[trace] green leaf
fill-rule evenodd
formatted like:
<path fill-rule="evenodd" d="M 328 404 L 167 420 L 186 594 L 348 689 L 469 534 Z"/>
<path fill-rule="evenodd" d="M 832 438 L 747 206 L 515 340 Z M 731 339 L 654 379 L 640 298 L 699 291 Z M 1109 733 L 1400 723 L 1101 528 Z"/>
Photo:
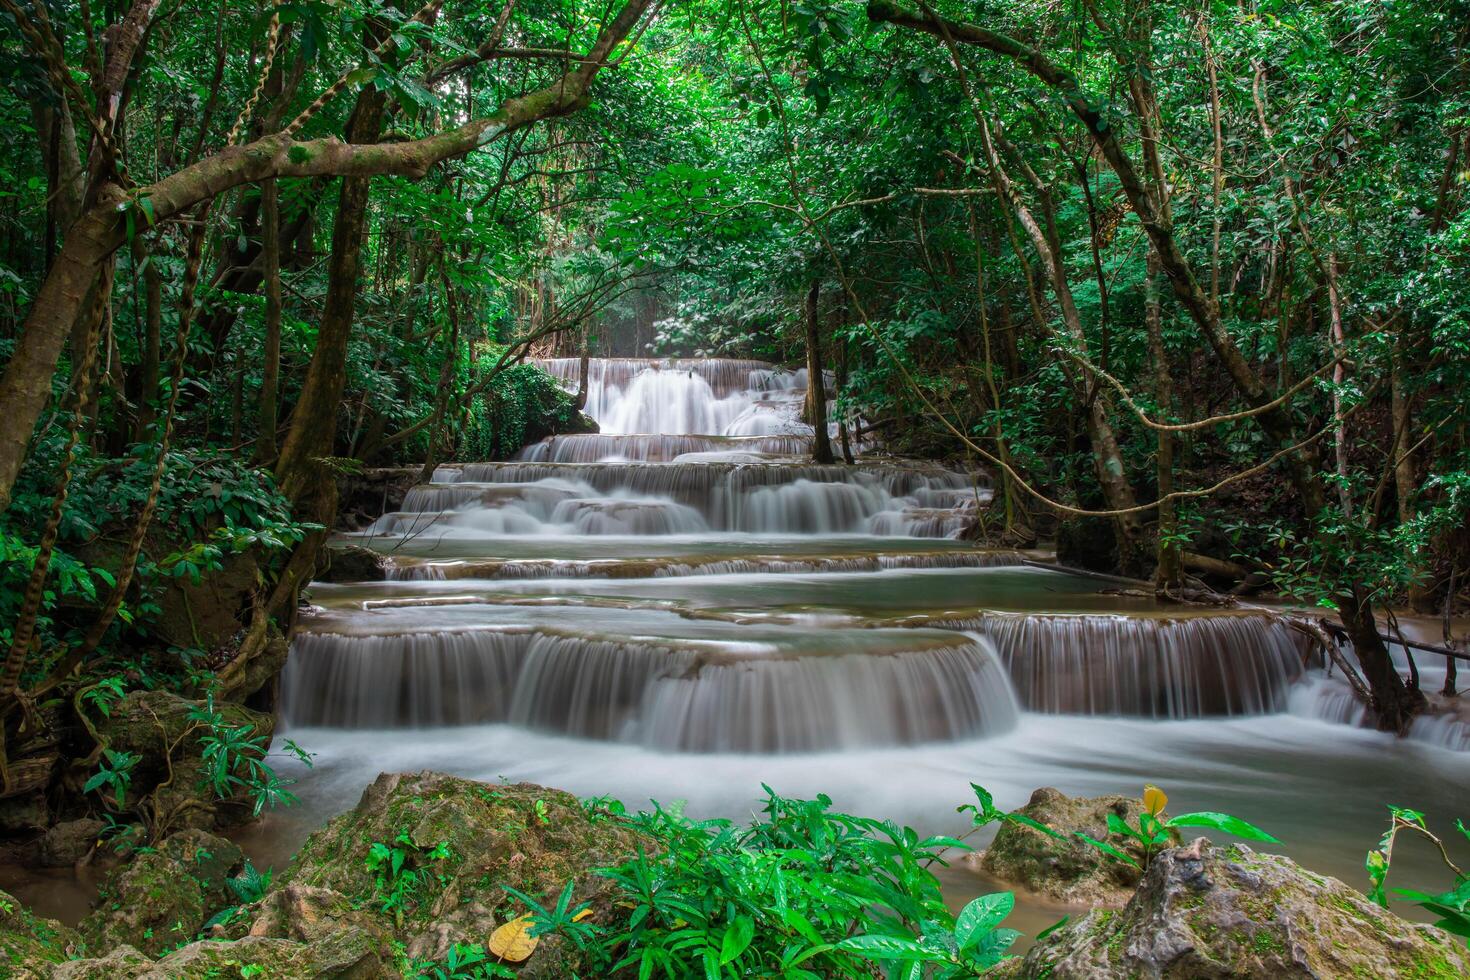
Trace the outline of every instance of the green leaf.
<path fill-rule="evenodd" d="M 1074 831 L 1075 836 L 1107 855 L 1136 868 L 1140 867 L 1139 863 L 1127 854 L 1111 844 L 1094 838 L 1080 831 Z"/>
<path fill-rule="evenodd" d="M 1068 840 L 1067 835 L 1045 824 L 1019 812 L 1004 814 L 1003 819 L 1008 822 L 1017 823 L 1026 826 L 1059 840 Z"/>
<path fill-rule="evenodd" d="M 932 961 L 943 957 L 936 953 L 926 949 L 917 942 L 911 939 L 881 935 L 861 935 L 846 939 L 837 944 L 836 948 L 853 953 L 864 958 L 879 961 L 899 960 L 906 961 L 916 958 Z"/>
<path fill-rule="evenodd" d="M 1004 892 L 980 896 L 967 904 L 957 917 L 955 929 L 956 942 L 961 950 L 971 947 L 982 935 L 1001 923 L 1014 909 L 1015 901 L 1013 893 Z"/>
<path fill-rule="evenodd" d="M 722 941 L 719 962 L 722 967 L 738 958 L 749 946 L 754 936 L 755 928 L 754 922 L 750 917 L 742 916 L 737 918 L 725 932 Z"/>
<path fill-rule="evenodd" d="M 1165 825 L 1171 828 L 1184 827 L 1202 827 L 1216 829 L 1245 839 L 1277 844 L 1281 843 L 1278 839 L 1253 825 L 1239 818 L 1218 812 L 1203 811 L 1178 815 L 1170 819 Z"/>
<path fill-rule="evenodd" d="M 1070 915 L 1066 915 L 1041 931 L 1035 937 L 1035 941 L 1039 942 L 1049 936 L 1066 926 L 1070 920 Z"/>

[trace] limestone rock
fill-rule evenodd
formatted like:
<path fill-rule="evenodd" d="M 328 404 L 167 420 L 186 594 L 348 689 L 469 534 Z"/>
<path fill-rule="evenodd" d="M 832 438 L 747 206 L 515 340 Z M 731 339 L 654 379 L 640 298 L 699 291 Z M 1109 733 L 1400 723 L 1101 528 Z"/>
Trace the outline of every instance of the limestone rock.
<path fill-rule="evenodd" d="M 357 930 L 382 941 L 385 946 L 389 940 L 385 921 L 367 911 L 355 908 L 345 895 L 329 889 L 297 884 L 291 884 L 272 891 L 252 908 L 254 916 L 248 928 L 248 936 L 288 939 L 305 943 L 313 943 L 345 930 Z"/>
<path fill-rule="evenodd" d="M 1077 830 L 1139 856 L 1130 839 L 1108 832 L 1107 817 L 1111 813 L 1136 826 L 1142 807 L 1141 801 L 1121 796 L 1074 798 L 1046 786 L 1035 791 L 1020 813 L 1070 836 L 1062 841 L 1019 823 L 1003 823 L 992 844 L 979 859 L 979 869 L 991 878 L 1047 900 L 1063 904 L 1121 906 L 1128 901 L 1142 874 L 1139 870 L 1105 856 L 1085 842 L 1070 835 Z"/>
<path fill-rule="evenodd" d="M 124 945 L 112 949 L 105 956 L 71 961 L 60 964 L 49 975 L 50 980 L 131 980 L 148 975 L 154 964 L 152 960 L 131 946 Z"/>
<path fill-rule="evenodd" d="M 381 581 L 386 578 L 387 560 L 382 554 L 356 545 L 346 545 L 324 549 L 323 558 L 326 567 L 319 570 L 317 576 L 318 581 L 341 583 L 367 581 Z"/>
<path fill-rule="evenodd" d="M 47 830 L 37 843 L 37 864 L 42 867 L 72 867 L 85 858 L 91 853 L 105 827 L 102 821 L 91 818 L 82 818 L 56 824 Z"/>
<path fill-rule="evenodd" d="M 90 949 L 106 951 L 125 943 L 153 956 L 195 938 L 212 915 L 235 902 L 226 881 L 242 867 L 243 855 L 233 843 L 199 830 L 183 830 L 168 837 L 156 849 L 139 854 L 134 860 L 111 873 L 100 888 L 97 908 L 78 925 Z"/>
<path fill-rule="evenodd" d="M 18 899 L 0 890 L 0 976 L 12 980 L 42 980 L 48 976 L 51 965 L 64 962 L 70 952 L 79 946 L 77 933 L 55 921 L 34 916 Z"/>
<path fill-rule="evenodd" d="M 590 819 L 574 795 L 530 784 L 492 785 L 432 772 L 381 775 L 365 791 L 357 806 L 312 835 L 277 881 L 278 890 L 306 885 L 337 892 L 374 914 L 414 958 L 441 960 L 455 943 L 484 943 L 495 927 L 526 911 L 503 889 L 507 884 L 550 905 L 569 881 L 574 883 L 574 902 L 590 901 L 598 918 L 610 916 L 611 885 L 591 871 L 625 860 L 636 852 L 635 835 L 614 821 Z M 569 976 L 576 968 L 572 951 L 550 938 L 539 946 L 521 975 Z M 405 850 L 404 870 L 415 875 L 411 883 L 368 869 L 366 861 L 374 843 Z"/>
<path fill-rule="evenodd" d="M 1371 903 L 1364 895 L 1340 881 L 1311 873 L 1284 856 L 1257 853 L 1244 846 L 1216 847 L 1203 837 L 1188 845 L 1157 854 L 1132 900 L 1121 910 L 1097 910 L 1035 945 L 1023 961 L 1011 961 L 1002 976 L 1070 980 L 1109 978 L 1149 980 L 1288 980 L 1292 978 L 1462 978 L 1470 975 L 1470 957 L 1463 942 L 1437 928 L 1411 923 Z"/>

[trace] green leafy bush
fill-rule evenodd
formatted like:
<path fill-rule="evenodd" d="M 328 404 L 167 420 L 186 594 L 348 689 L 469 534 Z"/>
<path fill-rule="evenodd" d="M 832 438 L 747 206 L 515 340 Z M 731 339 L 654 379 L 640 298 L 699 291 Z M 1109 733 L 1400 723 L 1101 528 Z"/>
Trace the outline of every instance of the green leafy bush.
<path fill-rule="evenodd" d="M 945 906 L 933 868 L 948 849 L 967 847 L 959 840 L 940 836 L 921 838 L 914 830 L 885 821 L 832 812 L 832 799 L 787 800 L 767 787 L 762 819 L 743 829 L 726 820 L 693 820 L 674 807 L 626 817 L 619 805 L 593 800 L 593 813 L 627 821 L 651 841 L 634 859 L 599 872 L 617 887 L 618 922 L 611 928 L 583 920 L 586 906 L 572 906 L 570 886 L 551 910 L 522 895 L 532 917 L 532 935 L 558 933 L 588 955 L 595 975 L 694 977 L 871 978 L 878 967 L 891 976 L 945 978 L 974 977 L 1000 961 L 1018 933 L 1000 926 L 1015 902 L 1009 893 L 981 896 L 956 915 Z"/>

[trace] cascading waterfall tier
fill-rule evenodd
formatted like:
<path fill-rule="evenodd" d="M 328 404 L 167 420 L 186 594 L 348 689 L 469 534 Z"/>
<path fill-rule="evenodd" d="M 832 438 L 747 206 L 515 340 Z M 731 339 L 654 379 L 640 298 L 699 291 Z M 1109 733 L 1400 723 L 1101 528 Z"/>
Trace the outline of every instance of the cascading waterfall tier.
<path fill-rule="evenodd" d="M 725 454 L 757 458 L 762 455 L 792 456 L 811 453 L 813 438 L 807 434 L 795 433 L 738 437 L 685 434 L 676 435 L 595 433 L 552 436 L 522 449 L 516 458 L 521 461 L 568 463 L 625 462 L 671 462 L 690 454 Z"/>
<path fill-rule="evenodd" d="M 1176 618 L 1070 615 L 991 614 L 981 617 L 928 624 L 976 631 L 992 640 L 1010 674 L 1020 702 L 1027 710 L 1059 714 L 1106 715 L 1174 719 L 1275 713 L 1286 709 L 1292 687 L 1302 676 L 1315 656 L 1302 634 L 1274 618 L 1257 615 L 1222 615 Z"/>
<path fill-rule="evenodd" d="M 1026 561 L 1022 553 L 1002 550 L 968 550 L 964 551 L 868 554 L 792 557 L 778 555 L 729 558 L 714 556 L 684 559 L 672 557 L 581 559 L 394 559 L 384 568 L 385 578 L 391 581 L 439 581 L 464 579 L 619 578 L 675 578 L 740 574 L 856 572 L 914 569 L 1011 567 Z"/>
<path fill-rule="evenodd" d="M 991 500 L 985 476 L 929 464 L 864 456 L 853 466 L 808 463 L 813 430 L 800 420 L 807 374 L 756 361 L 592 359 L 585 376 L 586 409 L 602 427 L 596 435 L 555 436 L 522 450 L 515 460 L 444 465 L 367 531 L 344 539 L 382 554 L 379 581 L 314 585 L 315 612 L 295 638 L 283 680 L 282 717 L 287 725 L 370 730 L 501 724 L 670 752 L 811 752 L 980 738 L 1012 729 L 1020 711 L 1175 720 L 1313 710 L 1352 722 L 1294 632 L 1267 614 L 1182 615 L 1145 597 L 1104 594 L 1095 580 L 1026 566 L 1020 553 L 973 548 L 961 540 Z M 580 359 L 536 361 L 572 392 L 584 386 Z M 1460 737 L 1455 719 L 1424 734 L 1446 744 Z M 1319 692 L 1306 709 L 1302 691 Z"/>
<path fill-rule="evenodd" d="M 384 515 L 366 534 L 370 536 L 459 533 L 505 535 L 560 534 L 661 535 L 727 531 L 761 534 L 853 533 L 903 537 L 957 537 L 991 495 L 983 477 L 932 467 L 878 463 L 846 465 L 723 460 L 711 461 L 558 463 L 525 461 L 490 462 L 438 467 L 432 483 L 410 489 L 399 512 Z"/>
<path fill-rule="evenodd" d="M 383 728 L 504 722 L 572 736 L 631 742 L 653 748 L 684 751 L 794 752 L 959 739 L 1007 730 L 1015 724 L 1017 708 L 1002 668 L 985 639 L 933 632 L 891 631 L 894 636 L 860 635 L 857 653 L 814 656 L 787 655 L 778 643 L 704 644 L 647 638 L 562 635 L 556 633 L 485 629 L 363 636 L 306 631 L 297 638 L 285 675 L 283 715 L 289 724 L 358 728 Z"/>
<path fill-rule="evenodd" d="M 786 371 L 761 361 L 722 359 L 589 359 L 584 410 L 598 421 L 602 433 L 635 434 L 694 434 L 731 436 L 812 435 L 810 426 L 800 421 L 798 409 L 808 384 L 806 370 Z M 560 381 L 569 391 L 577 391 L 582 383 L 580 358 L 557 358 L 531 361 Z"/>

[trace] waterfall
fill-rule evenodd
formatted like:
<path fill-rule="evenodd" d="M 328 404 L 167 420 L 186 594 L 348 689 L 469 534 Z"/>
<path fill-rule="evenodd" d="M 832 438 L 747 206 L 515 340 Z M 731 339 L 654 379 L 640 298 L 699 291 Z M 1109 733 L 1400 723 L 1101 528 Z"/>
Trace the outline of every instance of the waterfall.
<path fill-rule="evenodd" d="M 316 584 L 283 673 L 281 716 L 285 725 L 372 730 L 494 725 L 672 753 L 805 753 L 979 739 L 1011 731 L 1022 713 L 1169 720 L 1294 713 L 1356 725 L 1361 712 L 1320 669 L 1294 632 L 1269 615 L 1229 612 L 1185 615 L 1150 598 L 1104 593 L 1096 580 L 1023 565 L 1022 552 L 974 547 L 963 540 L 992 502 L 984 474 L 864 453 L 854 465 L 810 463 L 812 430 L 799 420 L 807 373 L 745 360 L 595 359 L 588 363 L 586 407 L 603 431 L 547 438 L 506 461 L 446 463 L 367 530 L 340 540 L 379 551 L 384 561 L 346 565 L 381 570 L 378 582 Z M 1413 738 L 1470 748 L 1470 722 L 1445 712 L 1416 722 Z M 578 359 L 537 361 L 570 390 L 581 385 Z"/>
<path fill-rule="evenodd" d="M 1245 615 L 1220 615 L 1177 619 L 1120 616 L 991 614 L 981 618 L 928 624 L 977 630 L 992 640 L 1011 676 L 1021 703 L 1028 710 L 1058 714 L 1109 715 L 1171 719 L 1272 713 L 1285 710 L 1293 684 L 1305 673 L 1307 652 L 1300 634 L 1272 617 Z"/>
<path fill-rule="evenodd" d="M 1016 723 L 1017 706 L 1003 670 L 984 638 L 902 631 L 897 648 L 876 654 L 783 657 L 764 647 L 741 651 L 684 643 L 488 630 L 361 636 L 307 632 L 298 637 L 284 676 L 282 714 L 288 724 L 357 728 L 384 728 L 502 722 L 568 735 L 629 742 L 667 750 L 793 752 L 957 739 L 1008 730 Z"/>
<path fill-rule="evenodd" d="M 763 534 L 847 533 L 907 537 L 957 537 L 973 518 L 978 502 L 990 499 L 988 486 L 977 486 L 973 476 L 936 467 L 870 463 L 847 466 L 774 461 L 690 460 L 682 457 L 672 461 L 562 463 L 524 460 L 439 467 L 432 483 L 410 489 L 400 511 L 385 515 L 365 533 L 371 536 L 415 534 L 432 525 L 437 534 L 539 535 L 544 534 L 681 534 L 711 530 Z M 658 445 L 651 437 L 641 437 L 648 448 Z"/>

